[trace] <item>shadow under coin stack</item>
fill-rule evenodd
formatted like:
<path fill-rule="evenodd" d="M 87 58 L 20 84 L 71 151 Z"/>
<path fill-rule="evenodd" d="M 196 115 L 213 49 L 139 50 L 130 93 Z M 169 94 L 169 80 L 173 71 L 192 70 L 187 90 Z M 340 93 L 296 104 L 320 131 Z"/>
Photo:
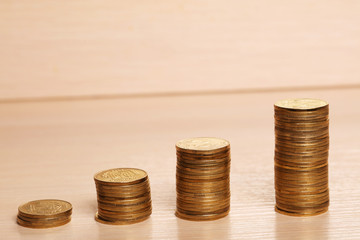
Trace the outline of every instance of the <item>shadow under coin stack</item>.
<path fill-rule="evenodd" d="M 42 200 L 38 200 L 32 201 L 22 205 L 18 209 L 18 213 L 17 220 L 18 224 L 25 227 L 34 228 L 48 228 L 60 226 L 65 224 L 71 221 L 72 205 L 68 202 L 60 200 L 50 199 L 46 199 Z"/>
<path fill-rule="evenodd" d="M 320 214 L 327 211 L 329 204 L 328 171 L 329 128 L 329 123 L 328 114 L 329 110 L 328 103 L 322 100 L 310 99 L 291 99 L 279 101 L 275 105 L 275 173 L 276 211 L 283 214 L 297 216 L 308 216 Z"/>
<path fill-rule="evenodd" d="M 94 177 L 97 192 L 98 210 L 96 214 L 95 219 L 99 222 L 107 224 L 119 225 L 137 223 L 145 220 L 151 215 L 152 211 L 151 197 L 148 176 L 146 172 L 140 169 L 128 168 L 120 168 L 116 169 L 111 169 L 97 173 Z"/>
<path fill-rule="evenodd" d="M 192 138 L 179 141 L 176 145 L 177 155 L 176 183 L 177 199 L 177 203 L 176 216 L 183 219 L 196 221 L 213 220 L 224 217 L 229 214 L 230 206 L 230 153 L 230 145 L 228 141 L 216 138 Z"/>

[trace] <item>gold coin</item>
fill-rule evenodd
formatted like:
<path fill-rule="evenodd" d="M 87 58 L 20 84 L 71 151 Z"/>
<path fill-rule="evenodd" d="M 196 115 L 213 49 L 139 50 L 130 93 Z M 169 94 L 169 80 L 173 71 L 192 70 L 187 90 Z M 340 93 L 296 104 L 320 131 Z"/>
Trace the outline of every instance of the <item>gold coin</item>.
<path fill-rule="evenodd" d="M 142 190 L 142 189 L 150 187 L 148 181 L 145 181 L 133 184 L 131 184 L 124 185 L 124 184 L 117 185 L 111 184 L 107 184 L 100 182 L 95 182 L 97 188 L 107 189 L 109 190 L 113 190 L 128 191 L 126 192 L 133 191 Z"/>
<path fill-rule="evenodd" d="M 142 202 L 148 199 L 151 199 L 151 195 L 152 194 L 148 193 L 141 196 L 139 196 L 132 198 L 125 198 L 109 197 L 103 196 L 98 194 L 98 196 L 97 198 L 99 202 L 107 203 L 120 204 L 133 204 L 137 203 Z"/>
<path fill-rule="evenodd" d="M 292 216 L 314 216 L 322 214 L 328 211 L 328 207 L 326 207 L 314 210 L 310 209 L 311 210 L 304 210 L 299 212 L 295 212 L 287 211 L 280 209 L 276 206 L 275 207 L 275 211 L 282 214 Z"/>
<path fill-rule="evenodd" d="M 139 211 L 146 208 L 151 207 L 151 200 L 148 200 L 148 201 L 140 203 L 129 205 L 122 205 L 110 204 L 98 202 L 98 208 L 101 209 L 113 212 L 121 212 L 134 213 L 137 211 Z"/>
<path fill-rule="evenodd" d="M 132 217 L 139 215 L 141 215 L 147 212 L 152 209 L 151 202 L 148 203 L 137 208 L 132 207 L 130 208 L 121 207 L 117 208 L 107 208 L 106 206 L 102 206 L 104 205 L 98 207 L 98 213 L 103 216 L 107 216 L 115 218 L 119 218 Z"/>
<path fill-rule="evenodd" d="M 175 213 L 176 216 L 180 218 L 185 220 L 196 221 L 210 221 L 219 219 L 225 217 L 229 214 L 230 209 L 229 209 L 222 213 L 206 214 L 197 214 L 193 215 L 186 213 L 185 213 L 178 209 Z"/>
<path fill-rule="evenodd" d="M 127 220 L 127 221 L 139 218 L 151 214 L 152 210 L 152 206 L 145 208 L 142 210 L 141 211 L 127 212 L 111 211 L 99 208 L 97 213 L 98 215 L 99 216 L 105 220 L 112 221 Z"/>
<path fill-rule="evenodd" d="M 316 109 L 324 107 L 328 105 L 329 104 L 325 101 L 319 99 L 303 98 L 300 98 L 296 99 L 291 99 L 281 100 L 275 103 L 275 106 L 282 108 L 288 109 L 299 110 L 305 110 Z"/>
<path fill-rule="evenodd" d="M 18 209 L 21 214 L 25 216 L 34 217 L 32 218 L 41 217 L 39 218 L 52 216 L 52 217 L 66 213 L 71 211 L 72 210 L 72 206 L 69 202 L 61 200 L 49 199 L 45 199 L 43 200 L 37 200 L 26 203 L 20 206 L 19 207 Z"/>
<path fill-rule="evenodd" d="M 221 159 L 226 158 L 230 156 L 230 152 L 229 148 L 225 148 L 227 149 L 217 152 L 208 152 L 204 151 L 200 152 L 185 152 L 178 149 L 177 150 L 176 154 L 178 157 L 187 159 L 192 160 L 204 160 Z"/>
<path fill-rule="evenodd" d="M 138 223 L 147 220 L 150 216 L 150 214 L 149 214 L 145 216 L 140 217 L 136 219 L 127 220 L 109 221 L 104 219 L 96 213 L 95 218 L 96 221 L 103 224 L 116 225 L 125 225 Z"/>
<path fill-rule="evenodd" d="M 22 220 L 31 222 L 35 223 L 47 223 L 51 222 L 62 221 L 67 219 L 71 216 L 67 215 L 60 216 L 54 217 L 50 217 L 38 218 L 34 218 L 23 215 L 19 212 L 18 214 L 18 218 L 21 218 Z"/>
<path fill-rule="evenodd" d="M 127 184 L 132 184 L 143 181 L 147 178 L 147 173 L 144 171 L 140 169 L 132 168 L 115 168 L 117 169 L 112 169 L 99 172 L 99 173 L 95 174 L 94 178 L 96 182 L 97 181 L 106 183 Z"/>
<path fill-rule="evenodd" d="M 18 217 L 17 219 L 17 223 L 22 226 L 24 227 L 33 228 L 49 228 L 61 226 L 66 224 L 70 222 L 71 220 L 71 218 L 69 218 L 63 221 L 56 222 L 45 224 L 39 224 L 26 221 L 25 221 Z"/>
<path fill-rule="evenodd" d="M 195 138 L 185 139 L 181 140 L 176 143 L 176 148 L 181 151 L 192 153 L 193 152 L 203 152 L 209 154 L 216 152 L 222 151 L 230 146 L 230 143 L 226 140 L 218 138 L 210 137 L 197 137 L 199 138 Z"/>
<path fill-rule="evenodd" d="M 123 198 L 135 198 L 140 197 L 145 194 L 148 194 L 150 191 L 150 187 L 147 188 L 142 191 L 130 192 L 122 192 L 121 190 L 115 191 L 117 190 L 108 190 L 99 188 L 95 188 L 97 189 L 97 193 L 102 196 L 112 197 Z"/>

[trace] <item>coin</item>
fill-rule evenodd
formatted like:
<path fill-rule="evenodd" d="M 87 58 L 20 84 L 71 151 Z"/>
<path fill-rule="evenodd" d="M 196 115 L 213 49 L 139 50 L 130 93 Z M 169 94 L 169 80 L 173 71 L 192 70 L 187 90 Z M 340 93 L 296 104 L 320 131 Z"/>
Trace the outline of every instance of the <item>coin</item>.
<path fill-rule="evenodd" d="M 275 154 L 274 158 L 276 206 L 275 210 L 280 213 L 293 216 L 307 216 L 316 215 L 327 211 L 329 204 L 328 175 L 329 128 L 329 122 L 328 115 L 329 107 L 326 101 L 315 99 L 289 99 L 276 102 L 274 106 L 275 132 Z"/>
<path fill-rule="evenodd" d="M 70 222 L 71 220 L 71 218 L 66 219 L 66 220 L 54 222 L 48 223 L 37 223 L 33 222 L 25 221 L 18 217 L 17 219 L 17 223 L 22 226 L 24 227 L 33 228 L 49 228 L 61 226 L 66 224 Z"/>
<path fill-rule="evenodd" d="M 295 110 L 311 110 L 316 109 L 327 106 L 328 104 L 326 101 L 318 99 L 306 98 L 300 98 L 298 99 L 289 99 L 281 100 L 275 103 L 275 107 L 276 106 L 282 109 Z"/>
<path fill-rule="evenodd" d="M 185 139 L 181 140 L 176 143 L 176 147 L 179 152 L 201 154 L 207 155 L 212 154 L 223 151 L 229 148 L 230 144 L 228 141 L 223 139 L 211 137 L 197 137 L 199 138 L 195 138 Z"/>
<path fill-rule="evenodd" d="M 137 218 L 133 218 L 129 220 L 113 220 L 113 221 L 106 219 L 104 219 L 96 213 L 95 218 L 96 221 L 104 224 L 115 225 L 126 225 L 138 223 L 144 221 L 150 217 L 151 213 L 151 212 L 143 216 Z"/>
<path fill-rule="evenodd" d="M 72 210 L 72 206 L 69 202 L 61 200 L 51 199 L 45 199 L 32 201 L 19 206 L 18 211 L 17 221 L 19 225 L 26 227 L 39 228 L 46 228 L 59 226 L 68 223 L 71 219 Z"/>
<path fill-rule="evenodd" d="M 99 172 L 100 173 L 95 174 L 94 179 L 99 182 L 106 183 L 110 185 L 114 184 L 117 185 L 123 184 L 126 185 L 137 183 L 145 180 L 147 176 L 146 172 L 140 169 L 130 168 L 117 168 L 115 169 L 111 169 Z"/>
<path fill-rule="evenodd" d="M 186 214 L 183 210 L 179 209 L 178 209 L 175 214 L 178 217 L 182 219 L 193 221 L 210 221 L 219 219 L 225 217 L 229 214 L 230 209 L 227 210 L 221 213 L 217 213 L 199 214 L 190 214 L 186 212 Z"/>

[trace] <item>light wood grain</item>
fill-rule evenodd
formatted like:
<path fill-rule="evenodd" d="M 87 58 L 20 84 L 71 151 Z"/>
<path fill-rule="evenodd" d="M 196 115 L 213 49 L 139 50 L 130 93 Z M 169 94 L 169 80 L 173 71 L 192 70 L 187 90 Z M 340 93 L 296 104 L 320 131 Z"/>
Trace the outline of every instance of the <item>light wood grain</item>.
<path fill-rule="evenodd" d="M 244 1 L 229 0 L 225 2 L 214 0 L 187 1 L 183 0 L 165 1 L 132 1 L 98 0 L 86 1 L 82 0 L 64 1 L 45 0 L 19 1 L 2 0 L 0 4 L 0 99 L 64 96 L 149 93 L 158 92 L 180 92 L 305 86 L 359 84 L 360 72 L 360 2 L 353 0 L 345 1 L 311 0 L 275 1 L 262 0 Z"/>
<path fill-rule="evenodd" d="M 328 91 L 290 92 L 256 94 L 150 98 L 139 98 L 110 100 L 40 103 L 0 104 L 0 153 L 1 169 L 0 194 L 0 215 L 1 239 L 183 239 L 360 239 L 360 233 L 360 160 L 359 130 L 360 114 L 360 89 Z M 320 216 L 305 218 L 283 216 L 274 212 L 273 161 L 274 142 L 273 121 L 273 104 L 276 100 L 289 97 L 313 97 L 327 99 L 330 103 L 330 194 L 331 202 L 329 212 Z M 232 155 L 231 176 L 231 211 L 228 217 L 214 222 L 190 222 L 178 219 L 174 216 L 175 204 L 175 142 L 179 139 L 194 136 L 214 136 L 226 138 L 231 142 Z M 116 167 L 137 167 L 148 171 L 152 188 L 153 214 L 148 221 L 129 226 L 107 226 L 95 222 L 96 200 L 95 186 L 92 177 L 96 171 Z M 15 221 L 18 205 L 27 201 L 42 198 L 59 198 L 72 202 L 74 209 L 72 222 L 66 226 L 45 230 L 33 230 L 18 226 Z"/>

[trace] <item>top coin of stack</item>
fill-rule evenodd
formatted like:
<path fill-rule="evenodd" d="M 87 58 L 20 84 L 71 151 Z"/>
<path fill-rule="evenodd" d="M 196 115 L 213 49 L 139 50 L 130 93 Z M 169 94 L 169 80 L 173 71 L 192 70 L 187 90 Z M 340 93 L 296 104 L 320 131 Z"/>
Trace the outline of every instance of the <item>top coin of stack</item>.
<path fill-rule="evenodd" d="M 43 200 L 37 200 L 26 203 L 22 205 L 18 208 L 18 213 L 17 220 L 18 224 L 25 227 L 34 228 L 48 228 L 60 226 L 70 222 L 71 218 L 72 210 L 72 205 L 68 202 L 60 200 L 48 199 Z"/>
<path fill-rule="evenodd" d="M 116 225 L 129 224 L 140 222 L 148 218 L 151 214 L 152 210 L 150 190 L 149 182 L 147 173 L 143 170 L 132 168 L 117 168 L 103 171 L 95 174 L 94 178 L 97 190 L 98 210 L 95 219 L 99 222 L 107 224 L 112 224 Z"/>
<path fill-rule="evenodd" d="M 217 138 L 193 138 L 182 140 L 176 143 L 177 157 L 176 186 L 177 196 L 177 203 L 176 216 L 183 219 L 199 221 L 208 220 L 213 220 L 221 218 L 227 215 L 230 209 L 230 186 L 229 182 L 230 178 L 230 143 L 225 140 Z"/>
<path fill-rule="evenodd" d="M 315 99 L 290 99 L 277 102 L 274 107 L 275 113 L 275 179 L 276 201 L 276 211 L 284 214 L 296 216 L 308 216 L 320 214 L 327 211 L 329 204 L 328 171 L 329 128 L 329 123 L 328 114 L 329 110 L 328 103 L 324 101 Z"/>

